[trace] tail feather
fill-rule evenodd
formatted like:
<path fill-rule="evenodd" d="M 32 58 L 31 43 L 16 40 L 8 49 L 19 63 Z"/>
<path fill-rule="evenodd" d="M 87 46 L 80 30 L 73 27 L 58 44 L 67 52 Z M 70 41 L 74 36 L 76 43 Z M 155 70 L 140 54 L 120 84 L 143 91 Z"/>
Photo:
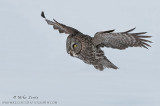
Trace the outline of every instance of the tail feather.
<path fill-rule="evenodd" d="M 117 69 L 119 68 L 112 63 L 105 57 L 105 58 L 99 60 L 97 64 L 93 66 L 95 67 L 95 68 L 101 71 L 103 71 L 105 67 L 106 69 L 106 67 L 109 68 Z"/>
<path fill-rule="evenodd" d="M 107 68 L 105 67 L 109 68 L 118 69 L 118 67 L 116 66 L 106 58 L 105 57 L 102 61 L 101 59 L 101 62 L 104 68 Z"/>

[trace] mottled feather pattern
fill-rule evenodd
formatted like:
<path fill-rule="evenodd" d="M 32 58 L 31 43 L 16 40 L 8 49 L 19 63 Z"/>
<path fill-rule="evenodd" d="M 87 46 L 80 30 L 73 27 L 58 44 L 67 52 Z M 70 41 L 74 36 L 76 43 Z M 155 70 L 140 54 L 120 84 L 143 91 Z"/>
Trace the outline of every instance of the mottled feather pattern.
<path fill-rule="evenodd" d="M 151 46 L 148 44 L 147 43 L 147 42 L 152 43 L 151 41 L 145 39 L 143 38 L 148 38 L 152 36 L 143 36 L 141 35 L 146 33 L 147 32 L 135 33 L 129 33 L 135 29 L 135 28 L 132 29 L 125 32 L 121 32 L 117 33 L 109 32 L 110 33 L 106 32 L 100 32 L 96 33 L 93 39 L 94 46 L 95 45 L 100 45 L 100 44 L 104 46 L 118 49 L 125 49 L 129 47 L 143 47 L 149 49 L 147 48 Z"/>
<path fill-rule="evenodd" d="M 41 15 L 44 19 L 45 18 L 46 21 L 49 25 L 53 25 L 53 28 L 59 31 L 59 33 L 72 34 L 73 34 L 82 33 L 78 31 L 78 30 L 71 27 L 65 25 L 58 22 L 54 19 L 53 20 L 53 21 L 46 19 L 46 18 L 43 11 L 42 11 Z"/>

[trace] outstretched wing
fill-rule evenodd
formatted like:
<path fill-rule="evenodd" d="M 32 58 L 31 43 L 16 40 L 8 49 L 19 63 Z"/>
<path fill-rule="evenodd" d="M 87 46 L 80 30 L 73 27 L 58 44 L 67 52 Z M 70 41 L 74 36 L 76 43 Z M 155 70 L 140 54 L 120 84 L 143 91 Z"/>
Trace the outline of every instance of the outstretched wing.
<path fill-rule="evenodd" d="M 114 30 L 113 30 L 98 32 L 95 34 L 92 41 L 95 46 L 105 47 L 103 46 L 119 49 L 125 49 L 129 47 L 143 47 L 148 49 L 147 46 L 150 47 L 152 47 L 148 44 L 146 43 L 150 42 L 148 43 L 153 43 L 150 41 L 143 38 L 149 38 L 152 36 L 145 36 L 141 35 L 146 33 L 147 32 L 133 33 L 129 33 L 135 29 L 135 28 L 132 29 L 128 30 L 128 31 L 116 33 L 113 33 Z"/>
<path fill-rule="evenodd" d="M 42 11 L 41 15 L 44 19 L 45 17 L 46 22 L 50 25 L 53 25 L 53 28 L 60 31 L 59 32 L 59 33 L 72 34 L 73 34 L 82 33 L 78 31 L 78 30 L 71 27 L 65 25 L 58 22 L 54 19 L 53 20 L 55 21 L 51 21 L 47 19 L 46 18 L 43 11 Z"/>

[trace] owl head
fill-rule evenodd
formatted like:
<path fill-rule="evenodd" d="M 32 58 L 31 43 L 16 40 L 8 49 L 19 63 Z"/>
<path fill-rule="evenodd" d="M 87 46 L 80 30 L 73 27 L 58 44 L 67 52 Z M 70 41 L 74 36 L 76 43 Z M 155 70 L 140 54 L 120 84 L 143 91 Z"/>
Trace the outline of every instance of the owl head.
<path fill-rule="evenodd" d="M 78 55 L 81 51 L 82 46 L 81 45 L 81 41 L 73 37 L 68 37 L 67 40 L 66 45 L 67 53 L 74 57 L 77 57 Z"/>

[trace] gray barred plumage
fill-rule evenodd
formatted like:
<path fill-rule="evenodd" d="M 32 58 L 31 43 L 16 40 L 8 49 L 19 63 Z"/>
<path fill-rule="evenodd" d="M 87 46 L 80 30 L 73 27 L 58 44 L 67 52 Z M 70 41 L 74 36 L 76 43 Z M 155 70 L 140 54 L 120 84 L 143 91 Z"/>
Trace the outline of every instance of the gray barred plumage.
<path fill-rule="evenodd" d="M 124 32 L 114 33 L 114 30 L 111 30 L 98 32 L 92 37 L 88 35 L 86 35 L 82 33 L 76 29 L 65 25 L 60 23 L 53 19 L 55 21 L 51 21 L 46 18 L 43 11 L 41 14 L 41 15 L 46 21 L 49 25 L 53 25 L 53 28 L 57 30 L 61 33 L 69 34 L 69 35 L 66 42 L 66 47 L 67 53 L 74 57 L 78 58 L 84 61 L 85 63 L 93 65 L 95 68 L 101 71 L 105 68 L 107 67 L 108 68 L 118 69 L 118 67 L 116 66 L 108 60 L 104 53 L 101 49 L 101 47 L 108 47 L 116 49 L 121 49 L 119 50 L 125 49 L 129 47 L 143 47 L 149 49 L 147 48 L 151 46 L 146 42 L 153 43 L 150 41 L 143 38 L 148 38 L 152 36 L 141 36 L 147 32 L 135 33 L 131 33 L 135 28 L 129 30 Z"/>

